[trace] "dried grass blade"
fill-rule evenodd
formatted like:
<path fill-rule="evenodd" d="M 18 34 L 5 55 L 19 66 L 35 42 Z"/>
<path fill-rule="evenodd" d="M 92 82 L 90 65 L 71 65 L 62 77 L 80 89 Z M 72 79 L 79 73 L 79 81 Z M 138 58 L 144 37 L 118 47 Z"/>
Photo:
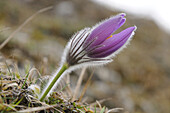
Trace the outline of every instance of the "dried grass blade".
<path fill-rule="evenodd" d="M 85 85 L 81 94 L 79 98 L 79 103 L 81 101 L 86 91 L 89 84 L 90 84 L 91 78 L 92 78 L 94 74 L 93 75 L 94 71 L 93 71 L 87 81 Z"/>
<path fill-rule="evenodd" d="M 0 46 L 0 50 L 12 39 L 14 35 L 18 32 L 29 22 L 37 15 L 48 10 L 52 9 L 54 7 L 51 6 L 49 7 L 48 7 L 41 9 L 35 13 L 27 19 L 23 22 L 25 23 L 23 23 L 13 32 L 12 33 Z"/>
<path fill-rule="evenodd" d="M 80 88 L 82 81 L 83 78 L 86 70 L 86 67 L 82 69 L 81 73 L 76 86 L 72 100 L 73 102 L 77 96 L 80 89 Z"/>
<path fill-rule="evenodd" d="M 45 110 L 56 107 L 59 105 L 54 105 L 52 106 L 45 106 L 39 107 L 29 108 L 24 110 L 18 111 L 20 113 L 33 112 L 44 110 Z M 61 111 L 55 108 L 55 110 L 59 112 L 59 113 L 63 113 Z"/>

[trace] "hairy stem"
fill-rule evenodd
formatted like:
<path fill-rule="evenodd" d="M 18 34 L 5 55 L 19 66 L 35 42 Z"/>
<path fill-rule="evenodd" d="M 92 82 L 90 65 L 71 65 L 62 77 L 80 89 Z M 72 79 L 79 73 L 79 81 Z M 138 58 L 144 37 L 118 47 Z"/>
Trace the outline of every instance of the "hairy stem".
<path fill-rule="evenodd" d="M 45 91 L 40 98 L 40 102 L 41 100 L 42 102 L 47 95 L 56 82 L 63 73 L 64 71 L 68 69 L 68 64 L 66 63 L 64 64 L 63 65 L 59 71 L 49 85 Z"/>

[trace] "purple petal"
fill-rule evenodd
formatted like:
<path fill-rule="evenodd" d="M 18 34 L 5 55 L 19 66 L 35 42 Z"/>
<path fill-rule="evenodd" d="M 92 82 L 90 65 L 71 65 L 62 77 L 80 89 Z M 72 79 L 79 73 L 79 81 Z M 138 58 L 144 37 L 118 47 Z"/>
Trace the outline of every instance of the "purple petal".
<path fill-rule="evenodd" d="M 119 33 L 114 35 L 110 38 L 105 40 L 101 45 L 106 45 L 104 46 L 99 48 L 94 51 L 92 51 L 94 52 L 88 55 L 89 57 L 100 58 L 105 57 L 113 53 L 121 47 L 122 47 L 132 34 L 136 27 L 130 27 L 126 29 Z"/>
<path fill-rule="evenodd" d="M 125 14 L 120 14 L 114 17 L 109 18 L 111 19 L 106 20 L 100 24 L 95 28 L 94 29 L 87 39 L 85 43 L 86 44 L 87 44 L 92 40 L 97 37 L 97 39 L 88 47 L 90 48 L 96 45 L 99 45 L 100 44 L 107 38 L 115 31 L 119 28 L 124 24 L 126 19 L 124 18 Z"/>

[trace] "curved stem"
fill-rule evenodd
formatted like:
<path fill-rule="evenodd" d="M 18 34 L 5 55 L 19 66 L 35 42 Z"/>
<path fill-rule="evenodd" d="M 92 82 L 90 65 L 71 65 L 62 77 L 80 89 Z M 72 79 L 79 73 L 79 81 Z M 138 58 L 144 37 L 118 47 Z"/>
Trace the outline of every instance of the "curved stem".
<path fill-rule="evenodd" d="M 57 74 L 51 82 L 45 91 L 40 98 L 40 102 L 41 100 L 42 102 L 47 95 L 56 82 L 66 69 L 68 69 L 68 67 L 69 67 L 67 63 L 63 64 L 63 65 Z"/>

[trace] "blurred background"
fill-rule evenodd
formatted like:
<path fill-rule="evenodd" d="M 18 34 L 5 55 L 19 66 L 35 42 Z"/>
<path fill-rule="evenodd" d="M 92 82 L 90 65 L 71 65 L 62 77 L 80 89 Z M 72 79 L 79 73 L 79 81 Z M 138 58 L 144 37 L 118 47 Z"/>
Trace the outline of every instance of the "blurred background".
<path fill-rule="evenodd" d="M 29 17 L 37 11 L 48 6 L 54 6 L 54 8 L 37 16 L 30 22 L 19 32 L 14 37 L 4 48 L 0 50 L 0 61 L 3 62 L 2 58 L 6 60 L 9 65 L 13 63 L 17 64 L 21 73 L 25 65 L 30 64 L 35 66 L 40 71 L 42 75 L 51 75 L 58 66 L 64 47 L 71 36 L 76 32 L 85 27 L 91 27 L 101 20 L 117 14 L 123 12 L 127 13 L 127 20 L 124 26 L 122 26 L 120 30 L 124 29 L 131 26 L 136 25 L 138 28 L 134 37 L 129 46 L 125 50 L 115 57 L 113 62 L 106 66 L 97 68 L 87 69 L 84 81 L 85 83 L 93 70 L 94 70 L 94 75 L 85 95 L 88 103 L 103 99 L 112 98 L 109 100 L 101 104 L 110 108 L 119 107 L 123 107 L 127 113 L 170 113 L 170 56 L 169 46 L 170 40 L 169 28 L 170 24 L 168 14 L 167 3 L 163 0 L 159 2 L 148 1 L 144 0 L 140 1 L 126 0 L 122 0 L 119 2 L 115 0 L 47 0 L 0 0 L 0 29 L 10 27 L 10 29 L 2 32 L 0 32 L 0 44 L 18 27 Z M 73 90 L 81 70 L 71 72 L 71 86 Z"/>

